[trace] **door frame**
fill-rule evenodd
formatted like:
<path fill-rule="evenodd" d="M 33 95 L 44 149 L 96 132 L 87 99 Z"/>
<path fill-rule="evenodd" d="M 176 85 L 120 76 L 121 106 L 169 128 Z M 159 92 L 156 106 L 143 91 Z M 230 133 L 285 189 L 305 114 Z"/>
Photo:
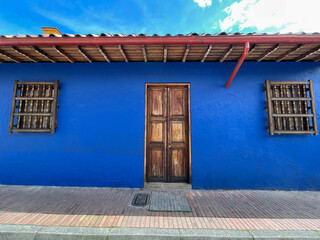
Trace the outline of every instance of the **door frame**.
<path fill-rule="evenodd" d="M 188 135 L 188 148 L 189 152 L 188 156 L 189 166 L 189 179 L 188 184 L 192 184 L 192 171 L 191 150 L 191 109 L 190 102 L 191 104 L 190 97 L 190 83 L 145 83 L 145 112 L 144 141 L 144 185 L 147 181 L 147 175 L 146 177 L 147 171 L 147 116 L 148 104 L 147 106 L 148 100 L 148 96 L 147 92 L 148 86 L 187 86 L 188 108 L 188 130 L 189 128 Z"/>

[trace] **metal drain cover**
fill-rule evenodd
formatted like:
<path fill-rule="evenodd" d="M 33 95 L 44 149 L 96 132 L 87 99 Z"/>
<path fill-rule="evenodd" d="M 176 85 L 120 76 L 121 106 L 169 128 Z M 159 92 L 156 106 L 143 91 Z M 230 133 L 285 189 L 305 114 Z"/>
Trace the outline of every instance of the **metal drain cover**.
<path fill-rule="evenodd" d="M 149 204 L 150 194 L 146 193 L 136 193 L 132 201 L 132 206 L 144 207 L 145 206 Z"/>

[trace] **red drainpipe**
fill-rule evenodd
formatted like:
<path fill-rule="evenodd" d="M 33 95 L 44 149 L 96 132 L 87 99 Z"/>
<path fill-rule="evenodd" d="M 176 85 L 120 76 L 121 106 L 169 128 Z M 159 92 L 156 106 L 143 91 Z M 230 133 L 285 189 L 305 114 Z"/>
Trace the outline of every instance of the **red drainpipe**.
<path fill-rule="evenodd" d="M 229 87 L 231 83 L 237 72 L 241 66 L 249 51 L 250 46 L 249 42 L 247 42 L 244 44 L 244 48 L 243 53 L 240 59 L 239 59 L 237 64 L 228 81 L 225 86 L 227 88 Z"/>

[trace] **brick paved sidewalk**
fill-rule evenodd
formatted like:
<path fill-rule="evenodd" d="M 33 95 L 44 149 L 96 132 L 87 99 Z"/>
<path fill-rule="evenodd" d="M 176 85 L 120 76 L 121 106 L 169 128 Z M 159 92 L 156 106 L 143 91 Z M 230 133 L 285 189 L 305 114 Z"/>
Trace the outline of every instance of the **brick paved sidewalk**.
<path fill-rule="evenodd" d="M 102 227 L 132 227 L 155 228 L 178 228 L 201 229 L 232 229 L 245 230 L 249 229 L 266 230 L 320 230 L 320 192 L 310 192 L 258 191 L 239 190 L 235 191 L 191 190 L 184 190 L 193 212 L 150 212 L 144 209 L 130 207 L 129 203 L 135 193 L 141 192 L 162 191 L 158 189 L 152 190 L 104 188 L 45 187 L 35 186 L 12 186 L 0 185 L 0 224 L 38 225 L 49 226 L 79 226 Z"/>

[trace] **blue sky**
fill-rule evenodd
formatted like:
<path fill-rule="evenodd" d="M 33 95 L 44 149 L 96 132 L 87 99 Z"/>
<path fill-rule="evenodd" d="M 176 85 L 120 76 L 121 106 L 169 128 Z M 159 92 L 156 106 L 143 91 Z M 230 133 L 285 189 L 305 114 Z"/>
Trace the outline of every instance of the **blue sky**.
<path fill-rule="evenodd" d="M 151 34 L 156 33 L 162 35 L 168 33 L 172 34 L 193 32 L 202 33 L 215 33 L 223 31 L 230 32 L 266 32 L 270 33 L 279 32 L 320 32 L 320 15 L 317 11 L 320 7 L 320 0 L 200 0 L 18 0 L 14 1 L 2 0 L 0 14 L 0 34 L 38 34 L 42 33 L 40 26 L 58 27 L 62 33 L 79 33 L 83 34 L 92 33 L 144 33 Z"/>

